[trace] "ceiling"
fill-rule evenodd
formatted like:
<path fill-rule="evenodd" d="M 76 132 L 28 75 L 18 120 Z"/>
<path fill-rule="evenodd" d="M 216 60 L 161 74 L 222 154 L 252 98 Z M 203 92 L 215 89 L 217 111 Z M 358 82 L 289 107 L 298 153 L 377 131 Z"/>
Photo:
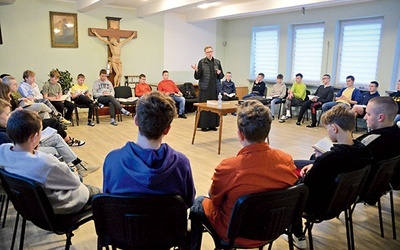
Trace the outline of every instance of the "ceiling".
<path fill-rule="evenodd" d="M 76 2 L 76 8 L 78 12 L 84 13 L 100 7 L 109 6 L 136 9 L 136 15 L 140 18 L 156 14 L 171 12 L 185 14 L 187 22 L 198 22 L 210 20 L 227 19 L 232 19 L 260 15 L 272 14 L 296 11 L 301 12 L 303 7 L 307 10 L 328 7 L 374 1 L 380 0 L 51 0 L 54 1 L 67 1 Z M 211 5 L 208 9 L 201 9 L 196 6 L 207 3 Z M 12 4 L 15 0 L 0 0 L 0 4 Z"/>

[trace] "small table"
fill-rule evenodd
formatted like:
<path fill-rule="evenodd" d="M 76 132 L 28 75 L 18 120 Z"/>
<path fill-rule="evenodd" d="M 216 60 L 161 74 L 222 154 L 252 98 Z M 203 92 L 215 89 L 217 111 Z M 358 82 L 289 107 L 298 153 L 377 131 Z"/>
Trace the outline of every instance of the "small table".
<path fill-rule="evenodd" d="M 201 111 L 210 111 L 210 112 L 218 114 L 220 117 L 219 137 L 218 150 L 218 154 L 220 154 L 221 144 L 221 140 L 223 124 L 223 116 L 226 114 L 236 112 L 238 107 L 237 102 L 238 101 L 234 101 L 232 102 L 223 102 L 222 108 L 218 108 L 218 106 L 216 105 L 206 105 L 208 104 L 204 102 L 202 103 L 194 103 L 194 106 L 197 106 L 197 110 L 195 120 L 193 135 L 192 140 L 192 144 L 194 144 L 195 137 L 199 120 Z"/>

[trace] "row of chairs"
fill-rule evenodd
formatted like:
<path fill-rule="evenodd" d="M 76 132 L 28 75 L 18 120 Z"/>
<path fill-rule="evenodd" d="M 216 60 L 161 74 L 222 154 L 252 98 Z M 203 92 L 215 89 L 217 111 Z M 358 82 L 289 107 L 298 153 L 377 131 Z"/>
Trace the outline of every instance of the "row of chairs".
<path fill-rule="evenodd" d="M 104 194 L 97 194 L 92 201 L 92 207 L 72 215 L 55 215 L 44 190 L 34 181 L 5 171 L 0 168 L 0 177 L 6 192 L 18 213 L 14 230 L 11 249 L 14 247 L 19 215 L 23 217 L 20 240 L 20 249 L 23 249 L 26 220 L 33 222 L 38 227 L 60 234 L 67 234 L 65 249 L 69 249 L 74 230 L 94 218 L 96 231 L 98 238 L 98 249 L 110 246 L 125 249 L 154 249 L 169 248 L 174 246 L 187 247 L 187 217 L 185 204 L 181 197 L 174 195 L 157 196 L 151 195 L 139 195 L 123 196 Z M 237 200 L 229 223 L 227 235 L 229 242 L 224 242 L 209 224 L 204 224 L 204 230 L 210 233 L 217 249 L 228 249 L 242 247 L 235 245 L 235 238 L 240 237 L 267 242 L 259 247 L 269 244 L 270 250 L 274 240 L 284 233 L 289 234 L 289 248 L 293 250 L 293 241 L 291 235 L 291 226 L 294 221 L 302 217 L 306 219 L 306 225 L 305 232 L 308 232 L 310 249 L 313 249 L 312 230 L 314 224 L 337 217 L 344 211 L 348 249 L 355 249 L 352 217 L 356 204 L 363 201 L 373 204 L 377 201 L 382 238 L 384 235 L 383 230 L 380 199 L 386 192 L 390 193 L 393 233 L 393 238 L 396 238 L 392 189 L 390 183 L 396 167 L 400 161 L 400 156 L 381 162 L 370 186 L 362 186 L 369 173 L 370 165 L 360 170 L 338 175 L 335 181 L 335 191 L 330 204 L 325 209 L 310 215 L 303 211 L 308 195 L 308 188 L 302 184 L 283 190 L 271 191 L 263 193 L 244 195 Z"/>
<path fill-rule="evenodd" d="M 131 87 L 127 86 L 119 86 L 114 88 L 115 93 L 114 98 L 119 98 L 128 99 L 133 97 Z M 134 110 L 136 105 L 136 100 L 119 100 L 120 104 L 125 108 L 127 108 L 131 107 L 133 110 L 132 115 L 134 114 Z M 75 113 L 75 118 L 77 126 L 79 126 L 79 119 L 80 121 L 79 115 L 78 108 L 82 109 L 83 108 L 88 108 L 88 106 L 86 105 L 78 104 L 74 103 L 75 107 L 74 111 Z M 96 123 L 99 124 L 99 112 L 98 107 L 99 106 L 95 105 L 93 117 L 92 121 L 96 120 Z M 122 115 L 119 109 L 116 108 L 116 112 L 118 120 L 118 121 L 122 121 Z M 72 122 L 73 126 L 75 124 L 73 120 Z"/>

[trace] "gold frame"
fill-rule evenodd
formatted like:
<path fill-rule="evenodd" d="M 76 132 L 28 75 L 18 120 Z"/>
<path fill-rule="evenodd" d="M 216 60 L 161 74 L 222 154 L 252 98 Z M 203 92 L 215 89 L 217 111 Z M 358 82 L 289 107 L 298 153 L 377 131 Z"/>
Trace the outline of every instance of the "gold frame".
<path fill-rule="evenodd" d="M 54 48 L 78 48 L 78 32 L 77 13 L 50 12 L 50 25 L 51 47 Z"/>

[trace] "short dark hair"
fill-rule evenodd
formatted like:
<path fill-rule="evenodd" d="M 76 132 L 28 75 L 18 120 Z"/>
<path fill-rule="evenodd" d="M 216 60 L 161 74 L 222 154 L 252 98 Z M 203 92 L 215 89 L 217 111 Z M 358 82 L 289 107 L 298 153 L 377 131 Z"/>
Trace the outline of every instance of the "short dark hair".
<path fill-rule="evenodd" d="M 50 71 L 49 76 L 52 78 L 56 77 L 57 78 L 61 77 L 60 76 L 59 72 L 58 71 L 53 69 L 53 70 Z"/>
<path fill-rule="evenodd" d="M 356 81 L 355 80 L 354 76 L 350 75 L 345 78 L 347 79 L 351 79 L 352 81 Z"/>
<path fill-rule="evenodd" d="M 31 76 L 34 77 L 36 75 L 34 71 L 30 70 L 26 70 L 23 72 L 23 76 L 22 76 L 25 81 L 26 79 L 27 78 Z"/>
<path fill-rule="evenodd" d="M 224 74 L 233 74 L 229 71 L 228 71 Z"/>
<path fill-rule="evenodd" d="M 322 122 L 325 126 L 333 123 L 337 125 L 345 131 L 351 131 L 354 129 L 356 120 L 355 115 L 355 114 L 351 109 L 350 107 L 344 104 L 340 104 L 336 105 L 331 109 L 324 113 L 321 118 Z"/>
<path fill-rule="evenodd" d="M 33 111 L 27 110 L 17 110 L 13 112 L 8 120 L 6 129 L 8 137 L 12 140 L 14 144 L 19 144 L 27 142 L 30 136 L 41 131 L 42 127 L 42 122 L 41 118 L 38 113 Z"/>
<path fill-rule="evenodd" d="M 168 70 L 163 70 L 162 72 L 162 76 L 164 73 L 169 73 Z"/>
<path fill-rule="evenodd" d="M 176 109 L 174 100 L 170 97 L 158 91 L 148 93 L 144 94 L 138 101 L 136 109 L 136 113 L 139 130 L 140 134 L 144 136 L 148 139 L 159 139 L 163 132 L 172 122 L 176 114 Z"/>
<path fill-rule="evenodd" d="M 258 73 L 258 75 L 260 75 L 264 78 L 265 77 L 264 73 Z"/>
<path fill-rule="evenodd" d="M 331 78 L 332 77 L 328 74 L 325 74 L 322 76 L 325 76 L 329 78 L 330 80 Z"/>
<path fill-rule="evenodd" d="M 386 114 L 388 120 L 392 120 L 393 121 L 397 114 L 398 110 L 398 106 L 395 101 L 391 97 L 387 96 L 381 96 L 379 97 L 375 97 L 370 100 L 369 100 L 368 104 L 374 104 L 374 109 L 376 113 L 381 114 Z"/>
<path fill-rule="evenodd" d="M 294 76 L 298 77 L 298 76 L 302 78 L 303 78 L 303 74 L 299 73 L 298 73 Z"/>
<path fill-rule="evenodd" d="M 284 78 L 283 74 L 278 74 L 276 78 L 279 79 L 283 79 Z"/>
<path fill-rule="evenodd" d="M 237 111 L 237 124 L 238 128 L 243 134 L 247 141 L 254 143 L 263 142 L 268 136 L 271 127 L 272 117 L 269 108 L 264 105 L 259 101 L 255 100 L 250 100 L 242 103 L 239 107 Z"/>
<path fill-rule="evenodd" d="M 379 83 L 376 81 L 372 81 L 369 83 L 376 85 L 374 86 L 379 87 Z"/>
<path fill-rule="evenodd" d="M 140 80 L 142 77 L 146 77 L 146 75 L 144 74 L 140 74 L 139 77 Z"/>
<path fill-rule="evenodd" d="M 101 69 L 99 73 L 99 75 L 103 74 L 107 74 L 107 70 L 105 69 Z"/>
<path fill-rule="evenodd" d="M 80 73 L 79 75 L 78 73 L 77 79 L 81 78 L 85 78 L 85 76 L 84 75 Z"/>

